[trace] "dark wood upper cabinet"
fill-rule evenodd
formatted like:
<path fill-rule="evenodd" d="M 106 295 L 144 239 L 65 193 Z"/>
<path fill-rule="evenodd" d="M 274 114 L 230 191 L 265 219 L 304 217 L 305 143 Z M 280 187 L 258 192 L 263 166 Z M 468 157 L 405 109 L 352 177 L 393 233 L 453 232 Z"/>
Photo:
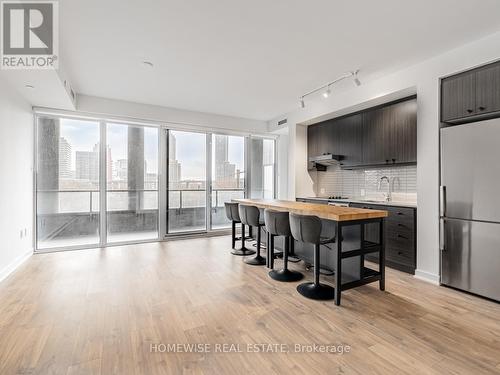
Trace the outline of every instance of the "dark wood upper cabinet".
<path fill-rule="evenodd" d="M 355 167 L 362 164 L 362 139 L 363 135 L 362 120 L 362 114 L 356 114 L 337 119 L 332 126 L 332 133 L 331 137 L 334 150 L 334 153 L 342 156 L 341 165 L 343 167 Z"/>
<path fill-rule="evenodd" d="M 365 166 L 372 166 L 416 163 L 417 111 L 417 98 L 412 98 L 356 113 L 309 126 L 307 130 L 308 138 L 308 157 L 313 157 L 328 153 L 342 155 L 341 168 L 353 168 Z"/>
<path fill-rule="evenodd" d="M 476 106 L 476 97 L 475 93 L 476 87 L 476 73 L 467 72 L 456 76 L 445 78 L 442 82 L 442 117 L 443 121 L 449 121 L 467 117 L 474 115 Z"/>
<path fill-rule="evenodd" d="M 389 158 L 392 163 L 417 163 L 417 100 L 413 99 L 395 104 L 389 108 L 390 118 L 387 122 L 390 127 L 389 131 L 390 143 L 390 151 Z"/>
<path fill-rule="evenodd" d="M 362 157 L 362 165 L 378 165 L 388 163 L 388 156 L 386 156 L 388 150 L 389 138 L 389 126 L 385 123 L 385 119 L 388 117 L 386 108 L 381 108 L 363 113 L 362 128 L 362 148 L 363 152 Z"/>
<path fill-rule="evenodd" d="M 319 139 L 318 138 L 318 129 L 319 129 L 318 125 L 312 125 L 307 127 L 307 139 L 308 149 L 307 153 L 309 158 L 313 157 L 319 154 L 317 153 Z"/>
<path fill-rule="evenodd" d="M 417 137 L 417 101 L 415 98 L 407 100 L 365 112 L 363 115 L 363 140 L 362 144 L 363 154 L 363 160 L 362 165 L 374 165 L 403 164 L 416 163 L 417 159 L 416 151 Z"/>
<path fill-rule="evenodd" d="M 460 123 L 473 121 L 484 118 L 498 116 L 500 109 L 500 61 L 492 64 L 487 65 L 443 79 L 441 82 L 441 121 L 451 123 Z"/>
<path fill-rule="evenodd" d="M 308 157 L 315 157 L 323 154 L 332 152 L 331 140 L 329 139 L 330 125 L 327 121 L 322 123 L 316 124 L 308 126 L 307 130 L 308 138 Z"/>
<path fill-rule="evenodd" d="M 500 63 L 488 65 L 477 70 L 476 101 L 476 110 L 477 114 L 496 112 L 500 111 Z"/>

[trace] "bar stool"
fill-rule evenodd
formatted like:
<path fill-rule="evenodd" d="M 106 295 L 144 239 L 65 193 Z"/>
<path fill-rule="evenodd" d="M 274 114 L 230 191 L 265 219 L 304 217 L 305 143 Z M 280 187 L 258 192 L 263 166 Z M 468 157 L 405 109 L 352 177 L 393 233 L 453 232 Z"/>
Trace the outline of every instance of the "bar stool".
<path fill-rule="evenodd" d="M 264 222 L 260 221 L 260 212 L 258 207 L 239 204 L 239 214 L 242 224 L 248 225 L 251 227 L 257 227 L 257 253 L 255 257 L 250 259 L 246 259 L 245 262 L 250 265 L 266 265 L 266 259 L 260 255 L 261 243 L 261 227 L 265 225 Z M 244 247 L 244 236 L 243 238 L 242 243 Z"/>
<path fill-rule="evenodd" d="M 297 286 L 297 291 L 302 295 L 307 298 L 318 300 L 326 300 L 333 299 L 335 290 L 334 288 L 328 285 L 320 283 L 320 245 L 335 242 L 335 237 L 331 238 L 321 238 L 321 219 L 315 216 L 300 215 L 292 213 L 290 213 L 290 227 L 292 235 L 297 241 L 314 244 L 314 282 L 303 283 Z"/>
<path fill-rule="evenodd" d="M 240 219 L 238 207 L 238 203 L 229 202 L 225 202 L 225 209 L 227 218 L 232 222 L 232 249 L 234 249 L 231 253 L 234 255 L 245 256 L 255 254 L 255 251 L 252 250 L 245 247 L 245 239 L 249 237 L 245 237 L 245 226 L 246 225 L 242 224 L 242 235 L 240 238 L 236 237 L 236 224 L 241 223 L 241 219 Z M 235 249 L 235 241 L 240 239 L 242 240 L 242 249 Z"/>
<path fill-rule="evenodd" d="M 297 281 L 303 278 L 303 274 L 296 271 L 292 271 L 288 269 L 288 258 L 290 251 L 290 244 L 293 240 L 291 236 L 289 217 L 289 213 L 267 209 L 264 211 L 265 223 L 270 244 L 268 246 L 268 254 L 267 258 L 269 267 L 273 269 L 274 253 L 274 236 L 284 236 L 285 238 L 284 242 L 283 265 L 283 269 L 279 270 L 273 270 L 268 273 L 270 277 L 275 280 L 285 282 L 290 282 Z"/>

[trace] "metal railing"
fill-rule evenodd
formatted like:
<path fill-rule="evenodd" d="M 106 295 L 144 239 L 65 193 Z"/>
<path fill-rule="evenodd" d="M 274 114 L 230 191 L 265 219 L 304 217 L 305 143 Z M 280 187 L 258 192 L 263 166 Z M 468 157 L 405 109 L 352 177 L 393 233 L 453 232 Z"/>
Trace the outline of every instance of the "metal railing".
<path fill-rule="evenodd" d="M 37 190 L 37 204 L 39 208 L 45 206 L 51 206 L 50 202 L 44 202 L 41 195 L 60 194 L 70 194 L 75 193 L 80 194 L 84 193 L 88 194 L 88 198 L 84 199 L 89 203 L 84 205 L 85 209 L 79 209 L 77 204 L 83 201 L 72 198 L 63 203 L 60 195 L 55 202 L 51 203 L 57 203 L 57 212 L 51 213 L 54 214 L 86 213 L 87 214 L 99 213 L 100 207 L 94 207 L 94 199 L 99 203 L 99 197 L 93 197 L 94 194 L 99 194 L 100 190 L 88 189 L 60 190 L 51 189 Z M 185 208 L 201 208 L 207 206 L 205 198 L 206 189 L 169 189 L 168 193 L 179 193 L 178 206 L 174 207 L 170 204 L 168 209 L 177 209 L 180 211 Z M 151 210 L 158 209 L 158 201 L 156 201 L 156 208 L 144 208 L 144 193 L 153 192 L 158 194 L 160 192 L 156 189 L 108 189 L 105 193 L 137 193 L 136 210 Z M 244 194 L 244 188 L 218 188 L 212 190 L 212 200 L 211 209 L 216 211 L 219 208 L 224 207 L 223 203 L 229 200 L 222 197 L 222 194 L 231 192 Z M 201 199 L 203 203 L 194 201 L 194 205 L 186 204 L 185 200 L 187 192 L 194 192 L 204 193 Z M 111 209 L 108 205 L 108 211 L 125 211 L 129 209 Z M 65 205 L 76 206 L 73 209 L 61 207 Z M 122 202 L 128 205 L 130 202 Z"/>
<path fill-rule="evenodd" d="M 67 190 L 45 189 L 37 191 L 37 204 L 38 210 L 37 214 L 44 213 L 49 206 L 53 211 L 55 203 L 57 206 L 56 212 L 50 212 L 53 214 L 74 214 L 79 213 L 92 214 L 100 212 L 99 201 L 99 197 L 94 197 L 94 194 L 98 195 L 101 191 L 94 189 L 75 189 Z M 136 193 L 137 199 L 135 206 L 137 210 L 149 210 L 154 208 L 144 208 L 144 193 L 152 192 L 153 193 L 158 193 L 158 189 L 137 189 L 133 190 L 123 189 L 111 189 L 106 191 L 106 193 Z M 88 195 L 87 198 L 81 199 L 75 198 L 74 196 L 66 200 L 62 199 L 64 195 L 73 195 L 76 194 L 83 194 Z M 57 196 L 57 200 L 53 201 L 54 198 L 49 198 L 50 195 Z M 120 209 L 110 210 L 108 206 L 108 211 L 120 211 Z M 80 206 L 81 202 L 86 202 L 86 203 Z M 96 200 L 97 206 L 93 207 Z M 157 201 L 155 206 L 158 206 Z"/>

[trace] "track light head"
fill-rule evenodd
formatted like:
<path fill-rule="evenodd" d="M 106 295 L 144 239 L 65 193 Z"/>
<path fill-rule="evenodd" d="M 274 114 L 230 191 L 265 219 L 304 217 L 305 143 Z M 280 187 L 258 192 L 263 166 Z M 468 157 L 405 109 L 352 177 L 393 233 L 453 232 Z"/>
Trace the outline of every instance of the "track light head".
<path fill-rule="evenodd" d="M 303 97 L 301 97 L 300 102 L 300 104 L 301 108 L 305 108 L 305 102 Z"/>
<path fill-rule="evenodd" d="M 353 80 L 356 86 L 361 86 L 361 82 L 358 77 L 358 74 L 359 70 L 352 72 Z"/>
<path fill-rule="evenodd" d="M 331 93 L 330 86 L 328 86 L 326 91 L 323 93 L 323 97 L 326 98 L 328 98 Z"/>

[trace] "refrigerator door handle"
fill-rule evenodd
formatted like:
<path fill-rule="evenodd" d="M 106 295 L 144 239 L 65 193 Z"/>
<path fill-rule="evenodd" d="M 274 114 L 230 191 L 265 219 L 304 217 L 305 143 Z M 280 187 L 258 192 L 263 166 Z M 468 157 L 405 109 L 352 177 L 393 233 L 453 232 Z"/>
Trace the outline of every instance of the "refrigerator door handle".
<path fill-rule="evenodd" d="M 440 217 L 442 217 L 446 216 L 446 186 L 442 185 L 441 185 L 439 189 L 439 207 Z"/>
<path fill-rule="evenodd" d="M 444 218 L 440 218 L 439 225 L 439 248 L 441 252 L 446 250 L 445 245 L 445 220 Z"/>

